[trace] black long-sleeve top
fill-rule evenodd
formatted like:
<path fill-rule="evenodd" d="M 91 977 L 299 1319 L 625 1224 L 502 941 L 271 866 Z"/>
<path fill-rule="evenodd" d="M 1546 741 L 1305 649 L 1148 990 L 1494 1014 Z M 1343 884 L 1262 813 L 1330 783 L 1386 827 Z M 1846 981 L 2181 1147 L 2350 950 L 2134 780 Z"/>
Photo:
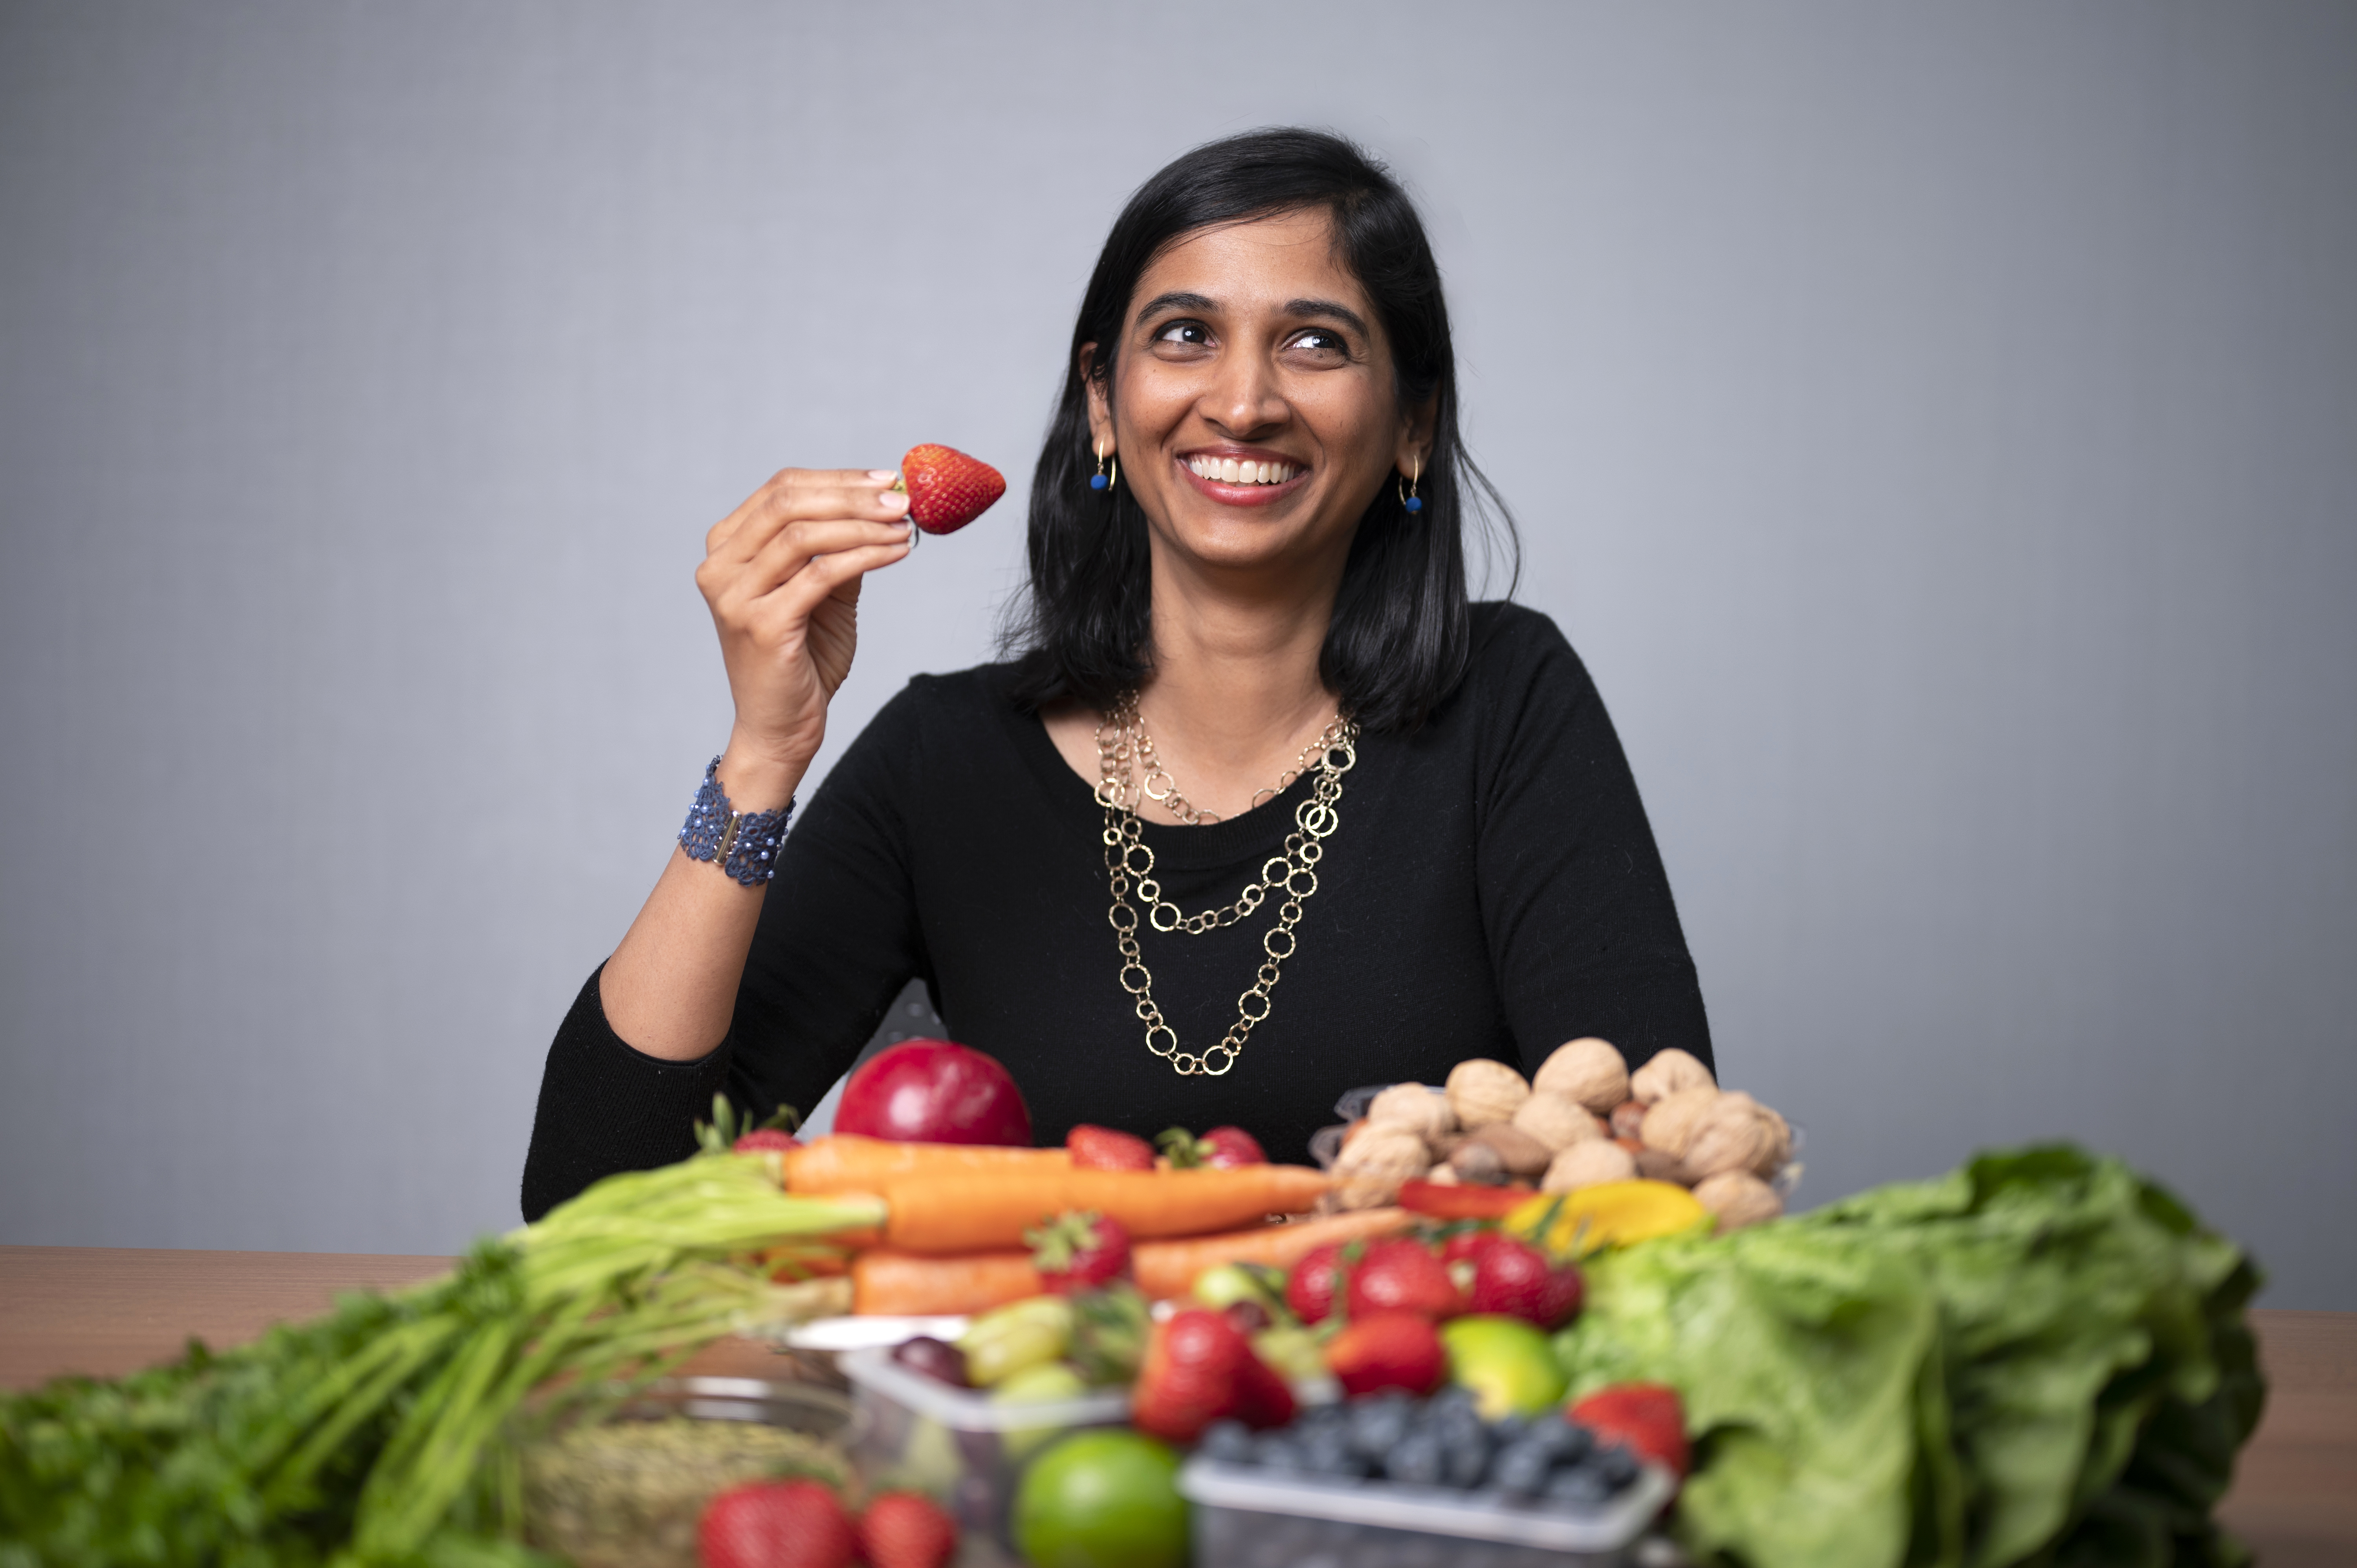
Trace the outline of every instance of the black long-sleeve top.
<path fill-rule="evenodd" d="M 1243 1125 L 1278 1160 L 1299 1160 L 1341 1092 L 1358 1085 L 1440 1080 L 1459 1059 L 1487 1056 L 1533 1070 L 1563 1040 L 1596 1034 L 1619 1045 L 1633 1065 L 1671 1046 L 1713 1060 L 1698 983 L 1632 776 L 1591 678 L 1551 619 L 1517 606 L 1478 605 L 1468 677 L 1415 735 L 1363 736 L 1269 1015 L 1226 1076 L 1182 1077 L 1152 1053 L 1121 983 L 1102 843 L 1104 812 L 1034 716 L 1015 706 L 1003 664 L 909 682 L 849 748 L 795 821 L 764 904 L 726 1042 L 699 1062 L 670 1063 L 635 1051 L 606 1024 L 593 973 L 551 1045 L 523 1179 L 523 1210 L 533 1219 L 604 1175 L 683 1158 L 716 1090 L 763 1113 L 781 1101 L 808 1109 L 849 1066 L 909 978 L 924 980 L 950 1037 L 994 1055 L 1015 1075 L 1043 1144 L 1084 1120 L 1151 1136 L 1170 1126 Z M 1190 1053 L 1216 1044 L 1232 1024 L 1276 914 L 1274 898 L 1241 925 L 1200 936 L 1144 932 L 1155 998 Z M 1290 832 L 1314 774 L 1256 811 L 1202 827 L 1144 821 L 1165 896 L 1189 912 L 1233 900 Z"/>

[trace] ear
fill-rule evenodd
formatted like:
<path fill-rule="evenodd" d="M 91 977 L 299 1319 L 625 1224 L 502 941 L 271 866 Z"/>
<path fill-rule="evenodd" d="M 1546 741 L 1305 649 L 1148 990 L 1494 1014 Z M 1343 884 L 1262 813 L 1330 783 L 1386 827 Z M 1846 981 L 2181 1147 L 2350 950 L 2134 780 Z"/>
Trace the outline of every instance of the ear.
<path fill-rule="evenodd" d="M 1394 465 L 1401 474 L 1418 473 L 1429 464 L 1437 412 L 1437 392 L 1419 405 L 1407 409 L 1403 413 Z"/>
<path fill-rule="evenodd" d="M 1097 345 L 1092 342 L 1082 346 L 1079 355 L 1079 368 L 1087 393 L 1092 449 L 1111 456 L 1114 450 L 1114 425 L 1105 381 L 1095 378 L 1090 373 L 1094 362 Z"/>

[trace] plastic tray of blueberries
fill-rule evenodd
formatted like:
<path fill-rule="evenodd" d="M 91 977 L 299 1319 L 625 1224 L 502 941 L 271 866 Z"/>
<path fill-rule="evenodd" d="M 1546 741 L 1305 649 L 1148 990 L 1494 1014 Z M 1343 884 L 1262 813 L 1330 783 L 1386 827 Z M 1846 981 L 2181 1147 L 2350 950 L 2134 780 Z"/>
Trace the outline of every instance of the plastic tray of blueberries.
<path fill-rule="evenodd" d="M 1483 1423 L 1463 1401 L 1446 1395 L 1426 1402 L 1393 1396 L 1309 1413 L 1281 1432 L 1251 1434 L 1230 1423 L 1211 1429 L 1178 1477 L 1179 1490 L 1194 1506 L 1194 1562 L 1204 1568 L 1556 1568 L 1566 1563 L 1606 1565 L 1630 1563 L 1635 1546 L 1675 1489 L 1671 1473 L 1605 1444 L 1558 1415 Z"/>

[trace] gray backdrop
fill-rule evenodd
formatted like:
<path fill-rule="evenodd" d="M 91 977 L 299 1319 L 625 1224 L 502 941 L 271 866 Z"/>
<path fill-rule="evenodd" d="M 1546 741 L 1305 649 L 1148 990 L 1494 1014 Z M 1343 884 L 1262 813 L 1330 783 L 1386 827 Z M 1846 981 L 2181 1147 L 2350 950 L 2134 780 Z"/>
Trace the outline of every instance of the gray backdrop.
<path fill-rule="evenodd" d="M 437 1251 L 511 1222 L 535 1084 L 553 1025 L 650 886 L 728 709 L 693 571 L 704 529 L 780 464 L 888 465 L 917 440 L 948 441 L 1028 475 L 1085 271 L 1126 191 L 1192 142 L 1270 121 L 1342 127 L 1391 158 L 1422 198 L 1453 289 L 1473 443 L 1525 525 L 1524 598 L 1564 623 L 1608 694 L 1646 794 L 1699 962 L 1727 1075 L 1806 1124 L 1811 1199 L 1945 1167 L 1978 1145 L 2069 1134 L 2148 1165 L 2264 1257 L 2276 1305 L 2357 1308 L 2357 8 L 2278 5 L 6 5 L 0 20 L 0 1241 Z M 829 754 L 910 673 L 977 661 L 1019 560 L 1021 499 L 874 585 Z"/>

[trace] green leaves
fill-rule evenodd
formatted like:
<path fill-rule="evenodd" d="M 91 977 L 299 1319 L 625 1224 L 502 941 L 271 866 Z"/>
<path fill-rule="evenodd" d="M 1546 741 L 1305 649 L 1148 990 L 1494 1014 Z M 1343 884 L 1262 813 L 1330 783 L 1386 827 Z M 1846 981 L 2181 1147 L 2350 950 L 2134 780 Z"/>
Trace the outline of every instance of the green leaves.
<path fill-rule="evenodd" d="M 1557 1341 L 1577 1392 L 1628 1377 L 1669 1381 L 1684 1396 L 1702 1457 L 1679 1509 L 1690 1545 L 1767 1568 L 1813 1563 L 1829 1568 L 2002 1568 L 2024 1563 L 2228 1564 L 2240 1559 L 2208 1520 L 2264 1398 L 2243 1313 L 2256 1276 L 2232 1245 L 2201 1230 L 2179 1202 L 2120 1165 L 2059 1145 L 1985 1156 L 1937 1181 L 1888 1186 L 1801 1218 L 1707 1240 L 1676 1240 L 1602 1254 L 1588 1264 L 1587 1314 Z"/>

